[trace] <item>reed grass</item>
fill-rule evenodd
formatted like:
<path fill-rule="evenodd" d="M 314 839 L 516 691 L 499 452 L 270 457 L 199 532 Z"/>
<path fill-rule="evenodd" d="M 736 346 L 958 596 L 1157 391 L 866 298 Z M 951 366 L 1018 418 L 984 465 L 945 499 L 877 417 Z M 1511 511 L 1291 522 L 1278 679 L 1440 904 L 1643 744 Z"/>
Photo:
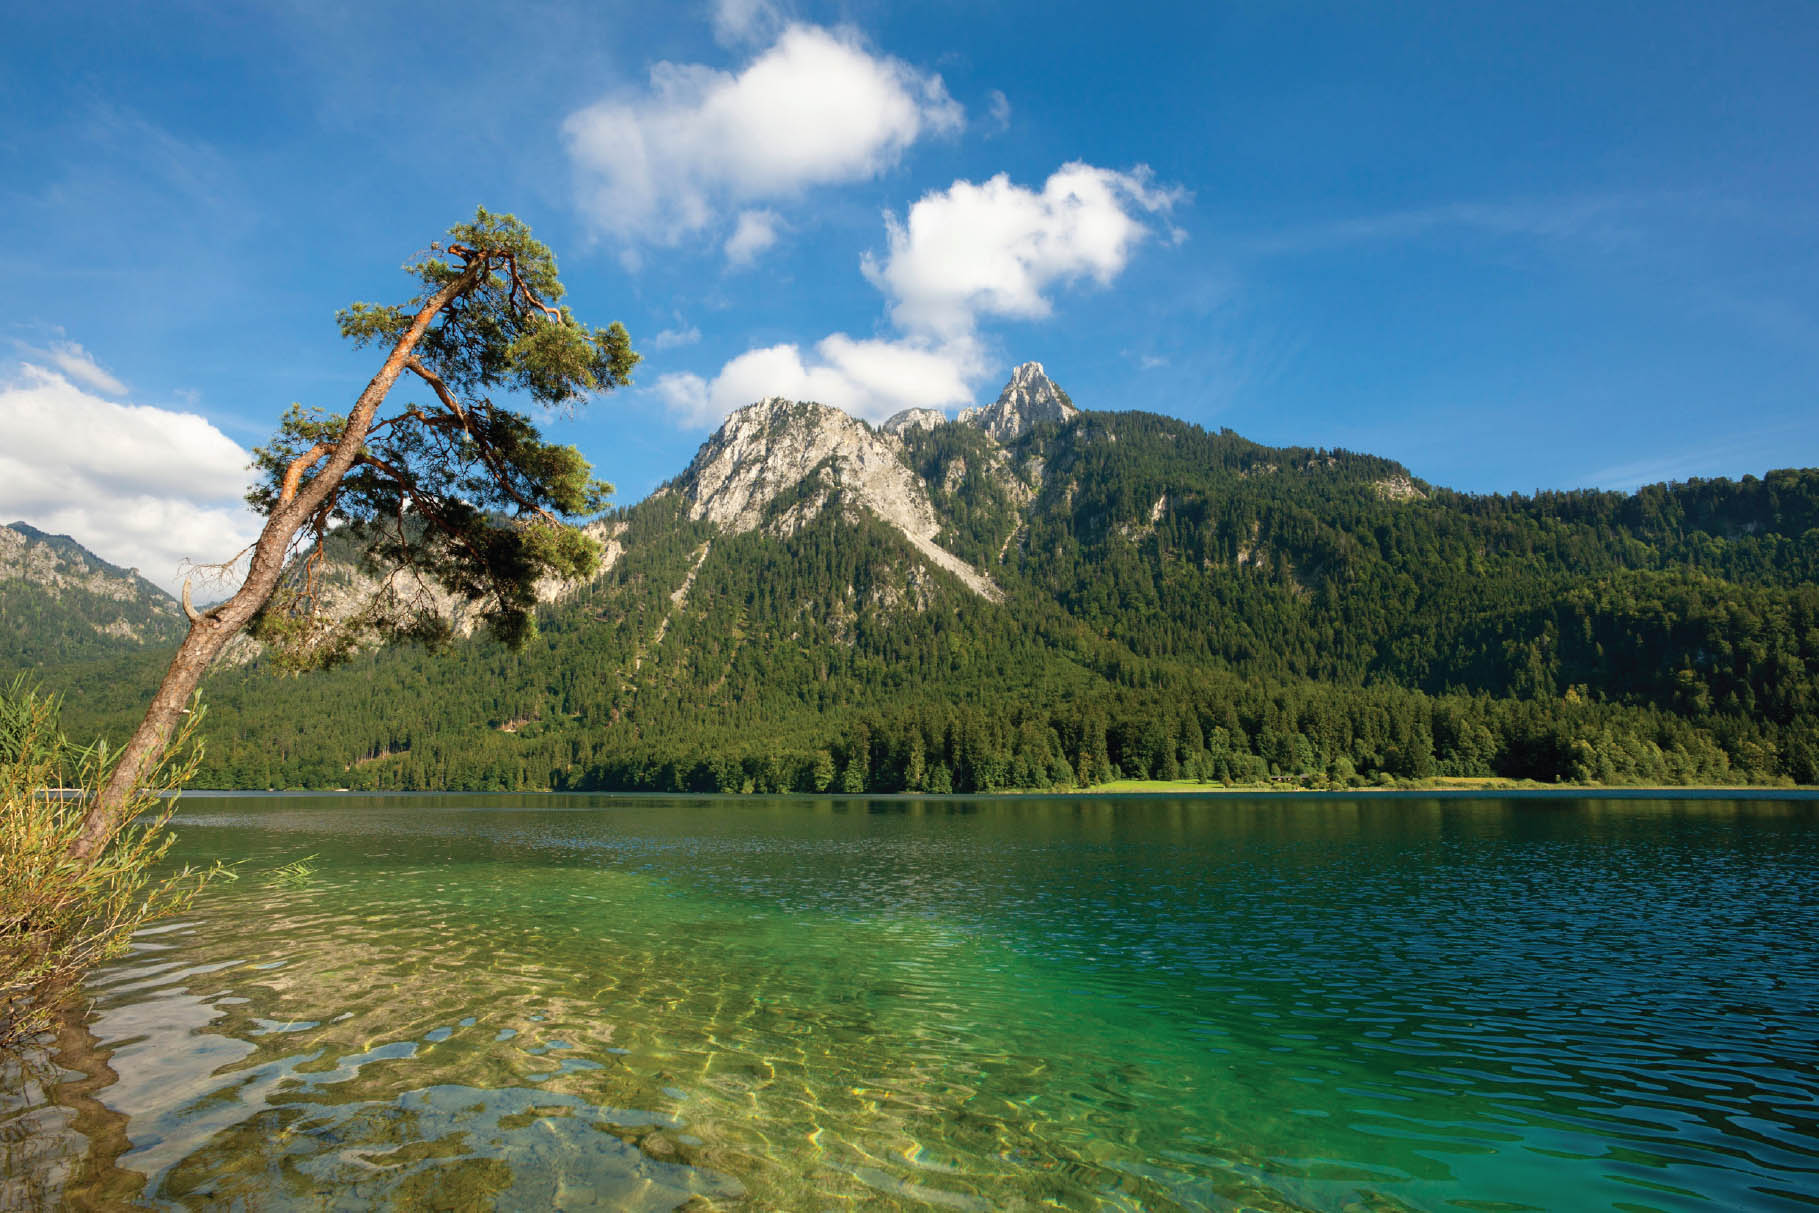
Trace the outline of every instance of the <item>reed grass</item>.
<path fill-rule="evenodd" d="M 75 746 L 60 732 L 57 699 L 18 679 L 0 692 L 0 1050 L 13 1050 L 47 1030 L 56 1001 L 69 995 L 85 972 L 125 951 L 133 933 L 150 922 L 181 912 L 221 867 L 158 872 L 175 836 L 168 827 L 177 806 L 177 792 L 191 778 L 202 755 L 197 733 L 203 712 L 196 703 L 150 779 L 134 794 L 132 809 L 92 861 L 75 860 L 69 854 L 89 804 L 111 773 L 109 754 L 103 744 Z"/>

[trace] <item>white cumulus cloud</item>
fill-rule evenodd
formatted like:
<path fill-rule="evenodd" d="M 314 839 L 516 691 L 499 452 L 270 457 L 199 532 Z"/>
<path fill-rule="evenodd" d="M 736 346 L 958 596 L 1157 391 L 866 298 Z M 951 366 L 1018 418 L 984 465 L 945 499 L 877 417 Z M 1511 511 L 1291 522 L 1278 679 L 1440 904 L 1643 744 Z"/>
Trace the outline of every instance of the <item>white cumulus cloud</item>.
<path fill-rule="evenodd" d="M 260 521 L 240 499 L 249 482 L 250 454 L 200 415 L 108 400 L 94 394 L 61 370 L 22 362 L 11 379 L 0 380 L 0 522 L 22 520 L 48 532 L 68 534 L 109 562 L 139 569 L 149 580 L 175 590 L 186 562 L 219 562 L 231 557 L 256 537 Z"/>
<path fill-rule="evenodd" d="M 890 298 L 892 319 L 902 330 L 950 336 L 972 332 L 981 316 L 1040 318 L 1052 310 L 1048 292 L 1053 286 L 1085 277 L 1106 286 L 1123 270 L 1135 246 L 1153 233 L 1144 216 L 1168 212 L 1182 197 L 1181 191 L 1153 186 L 1146 168 L 1123 173 L 1074 161 L 1053 173 L 1039 192 L 1012 183 L 1004 173 L 979 184 L 958 180 L 946 191 L 931 192 L 913 205 L 904 221 L 887 214 L 889 249 L 883 261 L 868 255 L 863 264 L 865 275 Z"/>
<path fill-rule="evenodd" d="M 808 188 L 867 180 L 897 162 L 904 150 L 925 134 L 957 131 L 964 123 L 963 110 L 947 93 L 939 75 L 924 73 L 897 59 L 873 54 L 850 32 L 795 23 L 737 74 L 695 64 L 658 63 L 651 69 L 649 89 L 638 96 L 608 98 L 569 116 L 563 129 L 582 182 L 582 208 L 600 232 L 634 241 L 670 245 L 717 226 L 726 211 L 755 203 L 796 197 Z M 761 15 L 769 6 L 728 4 L 719 11 L 736 27 L 748 11 Z"/>
<path fill-rule="evenodd" d="M 903 221 L 886 214 L 888 249 L 882 257 L 866 255 L 860 269 L 885 296 L 898 337 L 857 339 L 838 332 L 825 338 L 806 354 L 794 342 L 750 350 L 726 363 L 712 379 L 684 372 L 659 377 L 654 389 L 680 422 L 693 426 L 714 424 L 732 410 L 771 395 L 817 400 L 874 421 L 907 407 L 945 408 L 972 403 L 976 386 L 996 369 L 985 356 L 980 325 L 991 318 L 1040 318 L 1050 314 L 1055 289 L 1080 279 L 1107 286 L 1123 271 L 1137 245 L 1156 234 L 1158 222 L 1185 197 L 1181 190 L 1156 186 L 1146 168 L 1120 172 L 1075 162 L 1056 170 L 1039 191 L 1017 185 L 1001 174 L 979 184 L 962 180 L 918 200 Z"/>

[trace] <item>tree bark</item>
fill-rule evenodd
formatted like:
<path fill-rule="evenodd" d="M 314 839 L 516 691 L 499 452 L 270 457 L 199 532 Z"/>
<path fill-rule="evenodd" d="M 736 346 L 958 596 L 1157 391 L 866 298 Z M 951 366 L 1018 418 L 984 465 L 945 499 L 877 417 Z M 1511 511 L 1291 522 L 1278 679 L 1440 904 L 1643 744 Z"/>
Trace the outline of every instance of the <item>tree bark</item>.
<path fill-rule="evenodd" d="M 470 260 L 464 271 L 425 302 L 357 401 L 325 467 L 299 487 L 300 474 L 308 464 L 286 476 L 279 497 L 255 545 L 245 582 L 231 598 L 194 618 L 140 725 L 120 752 L 107 783 L 89 809 L 70 855 L 78 860 L 91 861 L 125 822 L 134 791 L 156 768 L 203 675 L 231 637 L 247 625 L 280 582 L 292 540 L 303 525 L 316 513 L 358 458 L 377 409 L 412 358 L 416 347 L 437 313 L 480 281 L 488 269 L 485 255 Z"/>

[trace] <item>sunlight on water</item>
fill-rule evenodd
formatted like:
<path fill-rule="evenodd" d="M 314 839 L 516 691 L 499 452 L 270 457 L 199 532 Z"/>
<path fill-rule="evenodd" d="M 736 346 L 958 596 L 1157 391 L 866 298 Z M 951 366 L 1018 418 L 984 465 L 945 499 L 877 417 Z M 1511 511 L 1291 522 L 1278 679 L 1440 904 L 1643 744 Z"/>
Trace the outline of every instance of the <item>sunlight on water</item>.
<path fill-rule="evenodd" d="M 132 956 L 91 981 L 92 1013 L 59 1029 L 57 1067 L 0 1073 L 0 1208 L 135 1202 L 175 1208 L 344 1208 L 1559 1209 L 1812 1208 L 1819 1202 L 1819 806 L 1810 801 L 1020 800 L 937 802 L 194 797 L 180 819 L 182 858 L 246 858 L 239 881 L 215 886 L 185 919 L 142 933 Z M 261 873 L 313 852 L 317 874 L 295 883 Z"/>

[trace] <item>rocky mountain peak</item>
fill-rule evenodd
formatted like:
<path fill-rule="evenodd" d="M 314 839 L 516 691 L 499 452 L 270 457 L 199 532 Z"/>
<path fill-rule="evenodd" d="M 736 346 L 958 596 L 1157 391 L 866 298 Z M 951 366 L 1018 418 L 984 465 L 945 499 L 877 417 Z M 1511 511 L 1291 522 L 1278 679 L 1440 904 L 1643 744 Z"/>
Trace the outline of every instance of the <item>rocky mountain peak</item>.
<path fill-rule="evenodd" d="M 1010 443 L 1036 425 L 1047 422 L 1063 422 L 1079 413 L 1066 393 L 1047 376 L 1040 362 L 1027 362 L 1014 369 L 1011 378 L 993 405 L 963 410 L 957 420 L 980 427 L 1001 443 Z"/>
<path fill-rule="evenodd" d="M 851 506 L 868 510 L 895 528 L 932 563 L 949 570 L 980 595 L 997 600 L 1001 593 L 988 579 L 934 542 L 941 527 L 925 485 L 899 457 L 897 443 L 835 407 L 771 397 L 735 411 L 699 450 L 687 470 L 668 487 L 688 500 L 690 516 L 738 534 L 765 525 L 769 505 L 814 476 L 819 484 L 768 525 L 784 534 L 792 532 L 840 496 Z"/>
<path fill-rule="evenodd" d="M 899 435 L 907 431 L 930 429 L 945 423 L 948 419 L 941 411 L 929 408 L 912 408 L 902 410 L 884 421 L 878 428 L 884 433 Z"/>
<path fill-rule="evenodd" d="M 707 520 L 734 533 L 752 530 L 762 522 L 767 505 L 824 464 L 862 479 L 897 461 L 868 428 L 839 409 L 820 404 L 769 397 L 733 412 L 701 448 L 674 486 L 690 501 L 690 517 Z"/>

